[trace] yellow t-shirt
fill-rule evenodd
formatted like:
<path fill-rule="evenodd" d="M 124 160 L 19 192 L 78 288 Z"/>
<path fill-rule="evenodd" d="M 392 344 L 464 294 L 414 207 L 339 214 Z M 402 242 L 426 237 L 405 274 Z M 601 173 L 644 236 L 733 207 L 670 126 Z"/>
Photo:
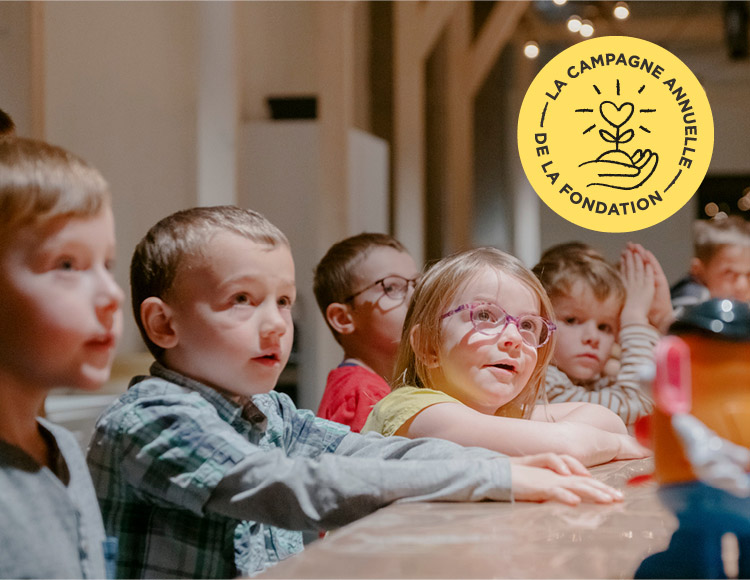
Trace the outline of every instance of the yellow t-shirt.
<path fill-rule="evenodd" d="M 387 436 L 392 436 L 410 419 L 429 406 L 440 403 L 463 403 L 443 392 L 425 388 L 407 386 L 396 389 L 378 402 L 374 407 L 361 431 L 363 433 L 374 431 Z"/>

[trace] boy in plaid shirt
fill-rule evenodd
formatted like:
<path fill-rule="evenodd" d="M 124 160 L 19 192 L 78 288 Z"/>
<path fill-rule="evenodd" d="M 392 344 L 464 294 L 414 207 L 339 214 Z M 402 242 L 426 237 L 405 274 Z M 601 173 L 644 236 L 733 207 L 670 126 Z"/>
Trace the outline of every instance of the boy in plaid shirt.
<path fill-rule="evenodd" d="M 617 491 L 587 476 L 585 469 L 574 459 L 548 454 L 513 460 L 485 449 L 467 449 L 444 441 L 403 439 L 350 433 L 350 428 L 315 417 L 311 411 L 296 409 L 289 398 L 272 390 L 290 354 L 293 330 L 291 312 L 295 297 L 294 264 L 286 236 L 262 216 L 249 210 L 225 206 L 180 211 L 154 225 L 137 247 L 131 265 L 132 302 L 139 328 L 156 360 L 148 376 L 134 377 L 129 390 L 100 417 L 87 457 L 108 532 L 119 537 L 118 577 L 231 577 L 256 574 L 276 562 L 302 550 L 301 530 L 342 526 L 396 500 L 556 500 L 572 504 L 585 500 L 609 503 L 622 497 Z"/>

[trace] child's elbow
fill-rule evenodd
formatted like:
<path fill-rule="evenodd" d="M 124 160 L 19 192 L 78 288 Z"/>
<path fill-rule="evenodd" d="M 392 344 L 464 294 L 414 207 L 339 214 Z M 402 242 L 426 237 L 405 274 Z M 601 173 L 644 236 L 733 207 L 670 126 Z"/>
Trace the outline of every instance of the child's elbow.
<path fill-rule="evenodd" d="M 618 434 L 626 434 L 628 433 L 626 424 L 620 416 L 609 408 L 596 404 L 590 404 L 588 411 L 590 418 L 589 423 L 593 426 L 603 430 Z"/>

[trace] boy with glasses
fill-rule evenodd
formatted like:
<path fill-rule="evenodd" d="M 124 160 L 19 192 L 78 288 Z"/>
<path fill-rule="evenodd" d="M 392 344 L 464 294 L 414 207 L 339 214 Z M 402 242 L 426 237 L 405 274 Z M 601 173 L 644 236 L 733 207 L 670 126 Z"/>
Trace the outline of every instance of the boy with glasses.
<path fill-rule="evenodd" d="M 315 268 L 314 290 L 319 307 L 334 337 L 344 350 L 344 361 L 329 373 L 325 391 L 318 410 L 318 416 L 348 425 L 356 432 L 360 431 L 374 404 L 391 392 L 389 386 L 408 302 L 419 274 L 416 264 L 403 245 L 391 236 L 380 233 L 362 233 L 334 244 Z"/>

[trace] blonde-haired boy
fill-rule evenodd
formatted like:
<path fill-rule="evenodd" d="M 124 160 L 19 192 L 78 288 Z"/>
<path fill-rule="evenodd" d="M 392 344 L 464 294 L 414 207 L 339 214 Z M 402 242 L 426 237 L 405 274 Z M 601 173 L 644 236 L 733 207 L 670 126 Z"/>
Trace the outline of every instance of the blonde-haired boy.
<path fill-rule="evenodd" d="M 690 275 L 675 283 L 671 290 L 672 303 L 675 308 L 680 308 L 714 298 L 727 298 L 750 302 L 750 224 L 739 216 L 723 216 L 707 220 L 696 220 L 693 225 L 694 253 L 690 266 Z"/>
<path fill-rule="evenodd" d="M 339 527 L 398 499 L 471 501 L 515 499 L 612 502 L 619 493 L 581 472 L 575 464 L 550 454 L 520 459 L 520 463 L 484 449 L 467 449 L 441 440 L 412 441 L 351 433 L 348 427 L 315 417 L 311 411 L 296 409 L 290 398 L 272 390 L 291 352 L 293 329 L 291 311 L 296 297 L 294 263 L 286 236 L 261 215 L 235 206 L 185 209 L 158 222 L 137 246 L 130 266 L 134 312 L 147 345 L 157 359 L 147 376 L 134 377 L 129 390 L 99 418 L 87 456 L 107 529 L 119 538 L 117 577 L 206 578 L 255 574 L 303 549 L 301 530 Z M 551 467 L 568 476 L 534 466 Z"/>
<path fill-rule="evenodd" d="M 101 386 L 108 378 L 122 324 L 121 303 L 124 295 L 111 274 L 115 255 L 114 223 L 107 184 L 99 173 L 82 160 L 55 146 L 11 136 L 0 138 L 0 336 L 0 544 L 0 578 L 102 578 L 106 574 L 104 548 L 105 537 L 101 517 L 87 467 L 76 438 L 65 429 L 36 416 L 50 390 L 61 386 L 92 390 Z"/>
<path fill-rule="evenodd" d="M 600 253 L 586 244 L 570 243 L 556 246 L 547 250 L 533 270 L 542 283 L 553 304 L 557 326 L 558 338 L 552 360 L 546 376 L 546 391 L 549 402 L 589 402 L 601 404 L 614 411 L 630 426 L 653 410 L 653 400 L 640 388 L 640 368 L 653 360 L 653 350 L 660 336 L 659 328 L 667 326 L 671 315 L 665 278 L 654 256 L 636 243 L 628 245 L 622 255 L 620 272 L 608 263 Z M 621 353 L 619 367 L 614 375 L 604 372 L 613 352 L 618 346 Z"/>

